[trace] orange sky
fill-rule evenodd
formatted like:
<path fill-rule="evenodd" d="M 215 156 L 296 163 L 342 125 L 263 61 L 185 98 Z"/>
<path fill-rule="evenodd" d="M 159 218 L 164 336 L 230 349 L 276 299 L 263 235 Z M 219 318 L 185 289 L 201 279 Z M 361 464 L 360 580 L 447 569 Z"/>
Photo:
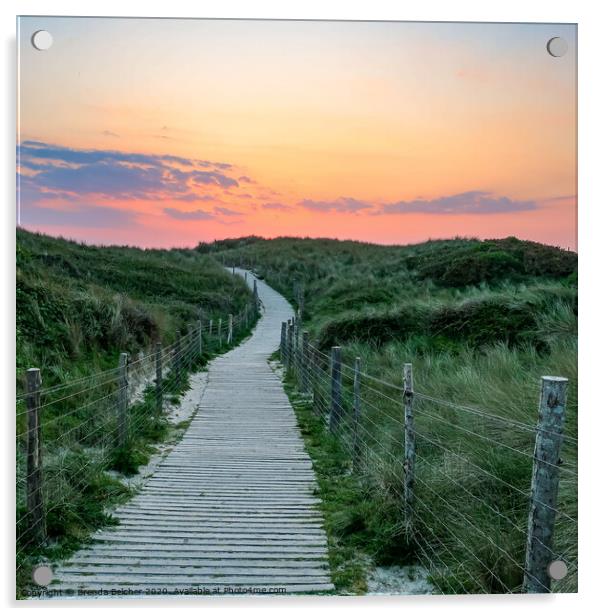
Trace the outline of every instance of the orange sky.
<path fill-rule="evenodd" d="M 202 240 L 253 234 L 327 236 L 387 243 L 402 243 L 459 235 L 486 237 L 516 236 L 565 247 L 576 248 L 576 153 L 575 60 L 576 30 L 574 26 L 395 23 L 166 20 L 35 18 L 20 19 L 19 182 L 19 221 L 28 228 L 98 243 L 127 243 L 145 246 L 191 246 Z M 45 53 L 32 49 L 30 35 L 41 28 L 52 32 L 55 44 Z M 563 36 L 570 45 L 563 58 L 552 58 L 545 50 L 550 37 Z"/>

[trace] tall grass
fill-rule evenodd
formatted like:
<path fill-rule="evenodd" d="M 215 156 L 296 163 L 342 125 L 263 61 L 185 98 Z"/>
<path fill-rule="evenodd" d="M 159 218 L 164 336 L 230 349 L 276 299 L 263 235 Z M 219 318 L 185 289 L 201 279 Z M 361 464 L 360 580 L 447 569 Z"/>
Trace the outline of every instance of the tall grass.
<path fill-rule="evenodd" d="M 543 357 L 534 347 L 512 348 L 500 343 L 476 351 L 468 348 L 458 352 L 421 353 L 411 342 L 392 343 L 383 348 L 357 342 L 344 346 L 344 361 L 350 365 L 356 356 L 361 357 L 367 370 L 384 382 L 402 385 L 402 365 L 405 360 L 413 362 L 415 390 L 429 397 L 415 396 L 414 411 L 417 438 L 418 540 L 436 548 L 429 558 L 440 565 L 438 584 L 445 592 L 486 592 L 518 591 L 522 581 L 534 432 L 516 426 L 515 422 L 534 427 L 537 422 L 539 383 L 542 374 L 560 374 L 569 378 L 571 389 L 567 410 L 566 435 L 577 438 L 577 381 L 574 340 L 558 340 Z M 363 467 L 368 479 L 386 492 L 401 493 L 400 479 L 403 475 L 403 408 L 399 390 L 365 379 L 363 395 L 366 400 L 363 439 L 369 449 L 380 453 Z M 555 537 L 555 552 L 576 563 L 576 524 L 571 520 L 577 517 L 577 494 L 576 489 L 577 445 L 571 438 L 563 445 L 558 516 Z M 562 590 L 576 590 L 576 571 L 571 567 L 571 578 L 562 582 Z M 471 408 L 501 417 L 502 422 L 473 414 Z M 347 411 L 351 405 L 351 376 L 347 373 Z M 394 485 L 383 485 L 386 474 L 378 456 L 390 473 L 389 480 Z M 384 443 L 386 453 L 380 452 L 379 443 Z M 449 406 L 429 399 L 451 402 Z"/>

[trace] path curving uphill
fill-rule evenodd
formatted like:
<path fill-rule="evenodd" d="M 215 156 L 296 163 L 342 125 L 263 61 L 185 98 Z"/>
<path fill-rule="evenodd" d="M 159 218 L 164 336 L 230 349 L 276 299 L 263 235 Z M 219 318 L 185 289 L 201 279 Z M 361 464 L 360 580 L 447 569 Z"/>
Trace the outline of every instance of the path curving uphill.
<path fill-rule="evenodd" d="M 52 588 L 76 597 L 86 594 L 104 596 L 165 594 L 311 592 L 332 591 L 327 555 L 327 542 L 315 492 L 317 486 L 310 459 L 306 452 L 293 411 L 279 379 L 266 362 L 279 345 L 280 323 L 294 315 L 289 304 L 280 294 L 258 279 L 258 291 L 264 310 L 252 336 L 240 345 L 209 363 L 207 384 L 197 412 L 183 438 L 163 460 L 138 495 L 113 513 L 121 524 L 95 533 L 93 544 L 75 554 L 57 570 Z M 253 275 L 247 274 L 248 282 L 253 285 Z"/>

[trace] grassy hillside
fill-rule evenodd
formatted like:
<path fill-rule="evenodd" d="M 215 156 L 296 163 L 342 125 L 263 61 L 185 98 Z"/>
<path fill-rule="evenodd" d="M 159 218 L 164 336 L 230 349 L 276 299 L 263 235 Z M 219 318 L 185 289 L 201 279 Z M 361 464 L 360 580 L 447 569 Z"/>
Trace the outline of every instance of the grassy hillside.
<path fill-rule="evenodd" d="M 161 340 L 164 376 L 162 392 L 164 407 L 176 405 L 189 385 L 188 373 L 199 369 L 212 355 L 225 349 L 216 336 L 218 319 L 239 314 L 251 301 L 251 294 L 241 277 L 229 275 L 214 259 L 188 251 L 166 251 L 119 247 L 96 247 L 17 230 L 17 463 L 17 546 L 18 586 L 21 590 L 30 582 L 29 567 L 45 558 L 59 558 L 87 539 L 94 528 L 113 522 L 104 509 L 132 494 L 122 481 L 123 475 L 133 475 L 141 464 L 146 463 L 155 443 L 176 437 L 184 426 L 173 426 L 158 410 L 158 401 L 153 383 L 155 360 L 153 341 Z M 43 392 L 40 409 L 43 449 L 44 507 L 48 541 L 42 544 L 33 537 L 25 502 L 27 425 L 24 392 L 24 371 L 32 366 L 41 369 Z M 120 352 L 129 353 L 128 386 L 129 405 L 126 442 L 119 443 L 119 380 L 116 368 Z M 234 344 L 248 333 L 256 317 L 252 312 L 250 320 L 236 319 Z M 195 329 L 201 307 L 205 325 L 203 353 L 201 357 Z M 209 319 L 216 320 L 210 337 L 207 331 Z M 184 335 L 179 347 L 175 342 L 178 329 Z"/>
<path fill-rule="evenodd" d="M 343 500 L 331 530 L 342 544 L 367 551 L 377 564 L 426 562 L 435 573 L 432 579 L 443 592 L 507 592 L 521 587 L 534 432 L 519 426 L 536 426 L 540 376 L 550 374 L 570 378 L 569 400 L 556 531 L 556 553 L 573 564 L 576 560 L 577 352 L 577 255 L 571 252 L 514 238 L 483 241 L 468 239 L 433 241 L 411 246 L 382 246 L 346 241 L 282 238 L 270 240 L 253 237 L 198 245 L 197 252 L 213 255 L 225 263 L 250 266 L 303 311 L 303 324 L 318 348 L 315 373 L 328 380 L 328 353 L 332 344 L 343 346 L 343 362 L 350 367 L 358 356 L 370 377 L 362 382 L 365 402 L 362 438 L 364 448 L 363 499 Z M 416 391 L 415 406 L 418 457 L 417 491 L 420 525 L 411 541 L 404 535 L 402 510 L 403 410 L 399 388 L 405 361 L 413 364 Z M 317 408 L 327 413 L 328 385 L 313 383 Z M 344 367 L 344 406 L 349 416 L 352 398 L 351 369 Z M 575 566 L 569 566 L 570 576 L 557 588 L 576 590 Z M 465 408 L 482 410 L 486 415 L 476 415 Z M 341 470 L 341 482 L 346 481 L 346 469 Z"/>
<path fill-rule="evenodd" d="M 147 250 L 125 247 L 95 247 L 33 233 L 19 229 L 17 236 L 17 371 L 34 366 L 42 369 L 46 384 L 53 384 L 55 379 L 63 380 L 115 365 L 120 349 L 132 353 L 148 346 L 152 339 L 160 337 L 166 345 L 173 341 L 177 329 L 184 330 L 196 318 L 200 307 L 208 318 L 239 312 L 250 297 L 247 287 L 239 277 L 232 277 L 212 259 L 186 251 Z"/>

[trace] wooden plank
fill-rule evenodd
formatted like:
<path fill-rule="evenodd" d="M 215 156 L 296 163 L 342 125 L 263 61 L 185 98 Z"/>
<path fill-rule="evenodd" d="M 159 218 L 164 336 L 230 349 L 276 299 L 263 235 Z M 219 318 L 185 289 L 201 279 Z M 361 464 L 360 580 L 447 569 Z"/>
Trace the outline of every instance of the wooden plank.
<path fill-rule="evenodd" d="M 271 512 L 263 513 L 242 514 L 238 513 L 225 514 L 221 511 L 213 513 L 181 512 L 177 510 L 160 511 L 148 510 L 141 511 L 137 509 L 129 511 L 122 511 L 119 515 L 120 522 L 136 520 L 150 522 L 160 520 L 171 520 L 188 523 L 193 522 L 200 523 L 204 522 L 211 523 L 217 519 L 224 522 L 237 522 L 243 524 L 270 523 L 280 524 L 297 523 L 302 520 L 311 523 L 322 524 L 322 519 L 319 513 L 311 510 L 305 514 L 279 514 Z"/>
<path fill-rule="evenodd" d="M 70 564 L 62 568 L 60 572 L 63 578 L 71 575 L 106 576 L 122 577 L 122 581 L 126 581 L 129 575 L 160 576 L 168 576 L 168 580 L 174 577 L 187 575 L 199 578 L 206 578 L 228 576 L 262 577 L 264 579 L 268 576 L 274 576 L 290 578 L 313 577 L 321 577 L 327 574 L 324 566 L 320 567 L 303 566 L 297 567 L 276 567 L 272 566 L 256 567 L 254 565 L 240 566 L 236 563 L 221 567 L 209 566 L 175 565 L 166 565 L 162 561 L 158 564 L 136 563 L 135 565 L 119 564 Z"/>
<path fill-rule="evenodd" d="M 198 546 L 186 544 L 172 547 L 169 543 L 163 544 L 141 543 L 134 545 L 99 543 L 88 549 L 80 550 L 67 561 L 83 559 L 90 561 L 97 559 L 118 557 L 124 559 L 135 559 L 139 560 L 150 559 L 170 560 L 175 559 L 193 559 L 200 562 L 207 560 L 241 560 L 248 559 L 255 560 L 259 559 L 267 561 L 276 560 L 285 560 L 303 561 L 329 558 L 326 549 L 318 545 L 290 546 L 278 544 L 275 548 L 268 546 L 251 546 L 239 545 L 229 546 L 219 545 Z"/>
<path fill-rule="evenodd" d="M 208 511 L 214 513 L 221 510 L 228 513 L 237 512 L 242 514 L 250 512 L 257 513 L 266 512 L 282 512 L 280 513 L 316 511 L 312 505 L 276 505 L 269 503 L 261 505 L 254 505 L 233 503 L 217 505 L 209 503 L 204 503 L 198 504 L 194 503 L 182 504 L 164 503 L 154 500 L 139 503 L 137 506 L 142 509 L 155 510 L 173 510 L 175 506 L 177 511 Z"/>
<path fill-rule="evenodd" d="M 98 533 L 92 536 L 95 540 L 110 543 L 149 543 L 179 545 L 209 545 L 222 546 L 226 545 L 267 546 L 277 547 L 282 546 L 321 546 L 325 540 L 324 536 L 300 535 L 293 535 L 284 537 L 253 535 L 242 536 L 234 534 L 229 535 L 224 533 L 220 535 L 212 534 L 200 535 L 175 535 L 144 533 L 129 531 L 125 533 Z"/>
<path fill-rule="evenodd" d="M 258 576 L 238 574 L 223 576 L 218 574 L 206 576 L 186 575 L 171 575 L 167 581 L 163 575 L 149 574 L 140 575 L 132 574 L 110 574 L 96 574 L 95 579 L 104 583 L 111 587 L 115 584 L 133 583 L 138 584 L 155 584 L 160 585 L 165 582 L 184 585 L 210 583 L 216 584 L 239 585 L 251 584 L 264 585 L 268 584 L 274 586 L 298 582 L 304 582 L 308 584 L 326 584 L 331 580 L 325 575 L 318 575 L 303 577 L 282 574 L 277 576 L 263 575 Z M 74 582 L 86 583 L 91 576 L 85 574 L 67 573 L 60 576 L 65 583 Z"/>
<path fill-rule="evenodd" d="M 163 518 L 159 519 L 144 520 L 120 519 L 119 528 L 146 528 L 159 531 L 163 529 L 192 529 L 202 528 L 206 530 L 213 529 L 220 529 L 224 528 L 224 523 L 220 520 L 209 521 L 189 520 L 175 520 L 168 518 Z M 232 522 L 227 525 L 230 530 L 244 530 L 262 533 L 271 530 L 275 532 L 289 532 L 293 533 L 305 530 L 323 529 L 321 523 L 302 520 L 301 523 L 297 522 L 278 522 L 271 521 L 254 523 L 245 521 L 237 522 Z"/>
<path fill-rule="evenodd" d="M 231 530 L 223 526 L 217 529 L 205 527 L 200 525 L 194 526 L 189 525 L 184 527 L 154 526 L 125 526 L 119 525 L 116 530 L 98 533 L 94 536 L 111 538 L 113 536 L 130 536 L 156 538 L 167 537 L 177 537 L 197 539 L 215 538 L 216 541 L 236 539 L 245 540 L 262 540 L 271 539 L 275 541 L 296 540 L 313 540 L 317 537 L 323 538 L 324 530 L 317 528 L 304 529 L 301 527 L 276 529 L 267 524 L 263 529 L 255 528 L 246 530 L 241 528 Z"/>
<path fill-rule="evenodd" d="M 235 559 L 183 558 L 175 553 L 173 558 L 169 559 L 163 555 L 159 556 L 153 555 L 144 557 L 108 556 L 93 555 L 89 556 L 79 556 L 66 562 L 63 569 L 79 566 L 85 569 L 99 565 L 132 566 L 138 565 L 151 566 L 190 567 L 209 567 L 216 570 L 235 566 L 239 568 L 268 568 L 272 567 L 286 569 L 293 569 L 316 568 L 320 569 L 329 568 L 327 559 L 284 560 L 274 558 L 268 559 L 263 556 L 254 559 L 237 557 Z"/>
<path fill-rule="evenodd" d="M 271 515 L 281 515 L 285 516 L 298 515 L 304 516 L 309 514 L 321 516 L 313 506 L 285 506 L 277 508 L 266 507 L 237 506 L 234 512 L 227 508 L 211 506 L 205 504 L 199 507 L 193 506 L 178 506 L 168 503 L 157 503 L 150 505 L 146 505 L 143 503 L 139 503 L 132 507 L 123 507 L 122 511 L 126 512 L 137 511 L 146 513 L 155 511 L 162 512 L 172 512 L 193 513 L 219 515 L 221 511 L 226 516 L 237 514 L 241 516 L 252 515 L 264 516 Z"/>

